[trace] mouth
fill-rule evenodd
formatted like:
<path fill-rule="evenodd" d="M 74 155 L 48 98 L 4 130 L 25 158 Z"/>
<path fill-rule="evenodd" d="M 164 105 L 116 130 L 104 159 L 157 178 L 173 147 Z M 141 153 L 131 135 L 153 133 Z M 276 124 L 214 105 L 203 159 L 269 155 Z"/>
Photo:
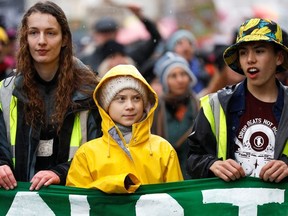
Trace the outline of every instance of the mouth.
<path fill-rule="evenodd" d="M 37 50 L 37 53 L 40 55 L 44 55 L 49 51 L 45 50 Z"/>
<path fill-rule="evenodd" d="M 252 75 L 253 75 L 259 72 L 259 69 L 255 68 L 248 68 L 247 72 Z"/>
<path fill-rule="evenodd" d="M 137 114 L 126 114 L 128 115 L 124 115 L 122 116 L 126 119 L 134 119 L 136 115 Z"/>

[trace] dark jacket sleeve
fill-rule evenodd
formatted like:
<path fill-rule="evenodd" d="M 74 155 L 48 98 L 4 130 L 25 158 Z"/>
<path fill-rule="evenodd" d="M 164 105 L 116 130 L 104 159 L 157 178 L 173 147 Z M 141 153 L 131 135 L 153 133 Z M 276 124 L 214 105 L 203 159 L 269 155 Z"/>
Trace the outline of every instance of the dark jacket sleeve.
<path fill-rule="evenodd" d="M 8 141 L 7 135 L 6 128 L 3 116 L 3 113 L 0 109 L 0 166 L 2 165 L 6 165 L 10 166 L 11 169 L 13 169 L 12 157 L 11 146 L 9 142 Z"/>
<path fill-rule="evenodd" d="M 97 108 L 93 108 L 89 114 L 87 121 L 87 141 L 97 138 L 101 136 L 102 136 L 101 123 L 101 117 L 99 113 Z M 70 161 L 63 163 L 59 164 L 51 169 L 54 172 L 60 177 L 60 184 L 65 186 L 67 174 L 70 167 L 71 161 Z"/>
<path fill-rule="evenodd" d="M 137 41 L 134 43 L 130 44 L 126 46 L 126 51 L 129 56 L 135 61 L 138 67 L 141 67 L 151 56 L 154 52 L 157 46 L 161 40 L 161 35 L 158 30 L 156 24 L 147 18 L 142 18 L 141 21 L 142 22 L 149 33 L 150 34 L 150 38 L 146 40 Z"/>
<path fill-rule="evenodd" d="M 102 120 L 99 112 L 97 108 L 93 109 L 92 109 L 88 117 L 87 128 L 87 141 L 97 138 L 102 136 L 102 132 L 101 123 Z"/>
<path fill-rule="evenodd" d="M 55 172 L 59 177 L 60 179 L 60 185 L 65 185 L 66 183 L 66 179 L 68 172 L 69 169 L 71 164 L 71 161 L 67 161 L 67 162 L 60 164 L 59 164 L 51 169 L 51 171 Z"/>
<path fill-rule="evenodd" d="M 203 112 L 203 109 L 201 109 L 198 114 L 193 126 L 192 132 L 189 136 L 188 139 L 189 150 L 187 164 L 187 170 L 188 174 L 192 177 L 192 179 L 202 178 L 215 177 L 215 175 L 209 169 L 212 164 L 217 160 L 218 160 L 217 155 L 217 144 L 216 139 L 211 129 L 210 125 Z"/>

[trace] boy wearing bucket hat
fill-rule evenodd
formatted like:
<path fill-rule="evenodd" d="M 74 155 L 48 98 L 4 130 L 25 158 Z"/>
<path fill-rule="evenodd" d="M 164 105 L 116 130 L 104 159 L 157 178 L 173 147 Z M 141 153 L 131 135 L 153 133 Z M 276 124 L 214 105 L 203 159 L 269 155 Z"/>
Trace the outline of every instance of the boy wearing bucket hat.
<path fill-rule="evenodd" d="M 236 85 L 230 86 L 201 98 L 201 108 L 188 139 L 190 147 L 187 172 L 194 178 L 218 177 L 226 181 L 235 180 L 245 176 L 250 176 L 273 182 L 280 182 L 288 176 L 288 114 L 287 110 L 288 94 L 288 89 L 281 84 L 276 78 L 276 74 L 288 69 L 288 48 L 283 44 L 282 31 L 279 25 L 271 20 L 252 18 L 243 23 L 239 28 L 236 43 L 228 47 L 224 53 L 225 63 L 236 72 L 246 76 L 245 80 Z"/>
<path fill-rule="evenodd" d="M 74 157 L 67 178 L 66 185 L 87 188 L 97 188 L 107 193 L 132 193 L 138 188 L 140 184 L 151 184 L 184 180 L 183 178 L 176 152 L 170 143 L 161 137 L 151 134 L 150 130 L 153 120 L 153 115 L 158 104 L 158 98 L 156 93 L 136 68 L 132 65 L 119 65 L 114 67 L 106 73 L 95 90 L 93 96 L 102 118 L 102 126 L 103 136 L 81 146 Z"/>

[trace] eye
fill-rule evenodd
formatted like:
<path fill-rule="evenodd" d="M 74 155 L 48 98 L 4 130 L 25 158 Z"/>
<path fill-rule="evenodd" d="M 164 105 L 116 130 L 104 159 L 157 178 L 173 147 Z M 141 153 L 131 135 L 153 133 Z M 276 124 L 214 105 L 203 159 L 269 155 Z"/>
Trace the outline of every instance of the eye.
<path fill-rule="evenodd" d="M 142 100 L 142 99 L 141 95 L 136 95 L 138 96 L 135 96 L 134 95 L 133 100 L 137 102 Z"/>
<path fill-rule="evenodd" d="M 170 74 L 167 76 L 172 79 L 176 79 L 176 74 L 174 73 Z"/>
<path fill-rule="evenodd" d="M 243 50 L 239 50 L 239 56 L 242 56 L 246 54 L 246 51 L 242 49 Z"/>
<path fill-rule="evenodd" d="M 113 100 L 119 102 L 124 102 L 125 101 L 125 97 L 120 95 L 116 96 L 115 96 Z"/>
<path fill-rule="evenodd" d="M 265 52 L 265 49 L 261 48 L 257 49 L 256 48 L 256 53 L 261 53 Z"/>
<path fill-rule="evenodd" d="M 38 33 L 38 31 L 34 30 L 30 30 L 29 32 L 28 30 L 28 35 L 33 36 L 37 35 Z"/>
<path fill-rule="evenodd" d="M 46 36 L 52 37 L 56 35 L 56 32 L 52 31 L 48 31 L 46 34 L 48 35 Z"/>

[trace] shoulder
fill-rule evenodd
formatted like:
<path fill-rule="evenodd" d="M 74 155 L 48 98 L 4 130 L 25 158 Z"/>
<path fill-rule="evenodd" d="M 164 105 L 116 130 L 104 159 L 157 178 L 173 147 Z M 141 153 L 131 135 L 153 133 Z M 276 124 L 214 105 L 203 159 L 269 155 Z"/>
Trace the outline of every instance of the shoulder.
<path fill-rule="evenodd" d="M 6 88 L 9 87 L 13 87 L 15 83 L 15 76 L 11 76 L 6 78 L 2 80 L 1 80 L 0 85 L 1 89 L 2 87 Z"/>
<path fill-rule="evenodd" d="M 5 100 L 6 101 L 10 101 L 9 97 L 10 98 L 11 98 L 13 90 L 14 90 L 15 86 L 15 76 L 11 76 L 11 77 L 6 78 L 0 82 L 0 97 L 3 102 L 3 97 Z"/>
<path fill-rule="evenodd" d="M 173 146 L 165 139 L 162 137 L 158 135 L 152 134 L 151 134 L 149 142 L 150 142 L 153 147 L 154 148 L 158 148 L 160 150 L 167 150 L 165 151 L 170 150 L 168 151 L 173 150 L 174 150 Z"/>
<path fill-rule="evenodd" d="M 87 154 L 89 155 L 94 152 L 96 152 L 99 147 L 100 142 L 101 144 L 102 138 L 96 138 L 94 139 L 93 139 L 89 141 L 88 141 L 80 146 L 79 149 L 78 149 L 76 154 L 79 156 L 80 155 L 87 155 Z M 96 147 L 97 145 L 97 149 Z"/>

